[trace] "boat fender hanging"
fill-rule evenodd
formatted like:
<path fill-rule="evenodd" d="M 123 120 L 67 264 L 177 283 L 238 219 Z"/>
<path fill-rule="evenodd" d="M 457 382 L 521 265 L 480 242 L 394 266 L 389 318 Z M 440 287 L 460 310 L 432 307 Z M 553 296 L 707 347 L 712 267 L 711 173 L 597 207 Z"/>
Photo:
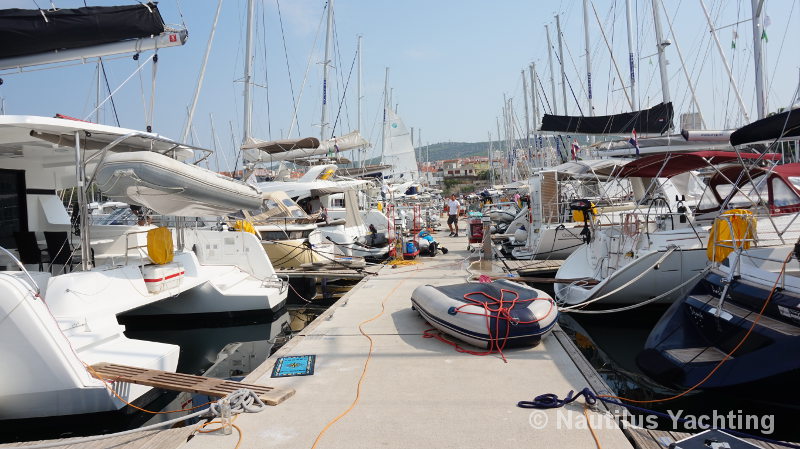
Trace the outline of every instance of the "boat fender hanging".
<path fill-rule="evenodd" d="M 147 246 L 148 256 L 156 265 L 163 265 L 172 262 L 174 257 L 174 253 L 172 235 L 169 229 L 165 227 L 157 227 L 159 228 L 150 229 L 147 233 Z"/>

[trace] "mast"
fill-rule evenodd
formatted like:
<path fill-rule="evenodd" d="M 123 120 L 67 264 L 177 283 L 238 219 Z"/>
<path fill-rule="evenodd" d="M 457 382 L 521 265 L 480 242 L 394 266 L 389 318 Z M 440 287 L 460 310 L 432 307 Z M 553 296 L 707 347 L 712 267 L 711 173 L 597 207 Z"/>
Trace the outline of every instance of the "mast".
<path fill-rule="evenodd" d="M 545 25 L 547 40 L 549 59 L 550 80 L 551 88 L 551 96 L 552 114 L 558 115 L 557 103 L 556 100 L 556 93 L 554 77 L 554 69 L 552 49 L 553 49 L 551 42 L 549 31 L 549 27 L 546 23 Z"/>
<path fill-rule="evenodd" d="M 663 103 L 665 104 L 670 101 L 670 94 L 669 89 L 667 69 L 666 67 L 667 63 L 664 50 L 671 42 L 664 40 L 661 25 L 657 4 L 658 0 L 652 0 L 651 2 L 653 13 L 659 65 L 662 90 Z"/>
<path fill-rule="evenodd" d="M 629 68 L 630 86 L 629 86 L 632 105 L 632 110 L 634 111 L 639 109 L 636 95 L 635 83 L 635 65 L 633 36 L 631 0 L 626 0 L 626 14 L 627 36 L 627 40 L 629 52 Z"/>
<path fill-rule="evenodd" d="M 557 34 L 559 50 L 559 57 L 561 73 L 562 83 L 562 95 L 564 110 L 564 114 L 567 115 L 568 113 L 567 101 L 566 84 L 566 80 L 564 60 L 563 51 L 562 34 L 560 26 L 560 18 L 558 14 L 554 17 L 556 18 Z"/>
<path fill-rule="evenodd" d="M 764 61 L 762 47 L 763 19 L 761 14 L 764 0 L 751 0 L 753 16 L 752 20 L 753 38 L 753 53 L 755 72 L 755 83 L 758 120 L 766 117 L 767 106 L 764 81 L 763 67 Z"/>
<path fill-rule="evenodd" d="M 386 126 L 387 122 L 387 111 L 389 107 L 389 92 L 388 88 L 389 72 L 389 67 L 385 67 L 385 72 L 384 100 L 383 122 L 382 125 L 382 136 L 381 159 L 381 163 L 385 165 L 385 153 L 387 142 Z"/>
<path fill-rule="evenodd" d="M 327 129 L 328 125 L 327 121 L 328 93 L 328 76 L 330 60 L 330 51 L 333 23 L 333 0 L 328 0 L 327 23 L 324 58 L 323 65 L 323 92 L 321 118 L 321 136 L 320 141 L 324 141 L 327 140 Z"/>
<path fill-rule="evenodd" d="M 360 133 L 362 129 L 362 98 L 363 100 L 362 91 L 362 58 L 361 45 L 362 35 L 357 35 L 357 51 L 358 61 L 357 84 L 357 126 Z M 358 166 L 363 168 L 363 157 L 364 149 L 359 149 L 358 151 L 359 161 Z"/>
<path fill-rule="evenodd" d="M 245 53 L 244 76 L 243 80 L 244 84 L 244 104 L 243 127 L 243 143 L 247 143 L 251 136 L 251 122 L 252 84 L 251 80 L 253 67 L 252 53 L 253 41 L 254 5 L 254 0 L 248 0 L 247 9 L 246 42 Z"/>
<path fill-rule="evenodd" d="M 525 118 L 525 128 L 526 132 L 525 136 L 525 140 L 527 148 L 530 148 L 530 120 L 528 102 L 528 85 L 525 70 L 522 70 L 521 73 L 523 85 L 523 94 Z"/>
<path fill-rule="evenodd" d="M 182 135 L 181 142 L 186 142 L 192 127 L 192 123 L 199 97 L 200 92 L 203 84 L 205 73 L 216 29 L 222 6 L 223 0 L 218 0 L 218 3 L 205 53 L 203 58 L 195 92 L 193 98 L 189 111 L 187 122 Z"/>
<path fill-rule="evenodd" d="M 701 129 L 705 125 L 700 105 L 697 99 L 695 89 L 689 74 L 678 43 L 677 37 L 672 26 L 672 22 L 669 18 L 669 15 L 662 0 L 658 0 L 661 5 L 661 7 L 664 11 L 669 29 L 674 41 L 675 48 L 685 77 L 692 97 L 692 100 L 695 106 L 700 119 L 700 123 Z"/>
<path fill-rule="evenodd" d="M 710 32 L 716 45 L 716 47 L 722 59 L 733 91 L 736 97 L 745 122 L 750 122 L 749 114 L 742 98 L 728 61 L 717 35 L 709 13 L 703 0 L 699 0 L 708 24 Z"/>
<path fill-rule="evenodd" d="M 492 158 L 493 142 L 490 130 L 488 133 L 487 131 L 489 143 L 488 148 L 488 161 L 489 169 L 488 168 L 490 188 L 494 183 L 494 178 Z"/>
<path fill-rule="evenodd" d="M 592 75 L 591 70 L 590 47 L 589 21 L 588 6 L 588 0 L 583 0 L 584 29 L 585 41 L 585 55 L 586 65 L 587 87 L 588 112 L 588 116 L 594 116 L 593 98 L 592 91 Z"/>
<path fill-rule="evenodd" d="M 537 85 L 537 79 L 535 63 L 533 63 L 529 66 L 531 87 L 531 98 L 532 120 L 534 141 L 533 146 L 536 150 L 535 159 L 539 158 L 538 150 L 539 148 L 536 130 L 538 122 Z M 542 161 L 536 161 L 540 163 Z"/>

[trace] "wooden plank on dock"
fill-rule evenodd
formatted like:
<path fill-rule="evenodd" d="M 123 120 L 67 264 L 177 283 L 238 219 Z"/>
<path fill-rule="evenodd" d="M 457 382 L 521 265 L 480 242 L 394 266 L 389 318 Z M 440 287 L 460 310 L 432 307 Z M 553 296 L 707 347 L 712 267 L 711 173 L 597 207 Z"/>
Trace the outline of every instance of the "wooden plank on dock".
<path fill-rule="evenodd" d="M 208 395 L 214 397 L 223 397 L 239 389 L 245 388 L 254 391 L 265 404 L 276 406 L 296 393 L 294 389 L 277 388 L 266 386 L 186 374 L 101 362 L 92 366 L 90 371 L 94 377 L 101 379 L 131 383 L 169 390 Z"/>

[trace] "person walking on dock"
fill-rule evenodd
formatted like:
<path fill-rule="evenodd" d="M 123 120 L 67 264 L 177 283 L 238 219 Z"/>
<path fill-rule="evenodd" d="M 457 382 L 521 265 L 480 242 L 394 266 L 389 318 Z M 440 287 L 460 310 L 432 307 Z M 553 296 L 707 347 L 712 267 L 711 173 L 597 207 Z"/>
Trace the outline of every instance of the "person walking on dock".
<path fill-rule="evenodd" d="M 447 224 L 451 232 L 449 237 L 458 237 L 458 218 L 460 211 L 460 202 L 456 199 L 456 195 L 452 194 L 449 201 L 447 202 L 448 216 Z"/>

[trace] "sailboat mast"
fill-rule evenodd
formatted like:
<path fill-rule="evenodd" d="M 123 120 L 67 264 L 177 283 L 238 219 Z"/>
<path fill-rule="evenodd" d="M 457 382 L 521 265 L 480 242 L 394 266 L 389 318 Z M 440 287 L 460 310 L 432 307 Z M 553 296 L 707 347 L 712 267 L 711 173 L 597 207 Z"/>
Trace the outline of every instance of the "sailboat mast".
<path fill-rule="evenodd" d="M 537 83 L 537 79 L 535 63 L 532 63 L 529 67 L 531 87 L 531 99 L 532 119 L 533 145 L 534 149 L 536 150 L 534 158 L 540 163 L 538 160 L 539 155 L 538 151 L 539 147 L 536 129 L 538 122 Z"/>
<path fill-rule="evenodd" d="M 587 91 L 588 111 L 588 116 L 594 116 L 592 88 L 592 74 L 590 50 L 589 18 L 588 7 L 588 0 L 583 0 L 584 29 L 585 41 L 585 50 Z"/>
<path fill-rule="evenodd" d="M 528 101 L 528 84 L 526 75 L 525 70 L 522 70 L 521 73 L 523 85 L 523 98 L 524 102 L 525 122 L 525 128 L 526 132 L 525 137 L 526 147 L 530 149 L 530 119 Z"/>
<path fill-rule="evenodd" d="M 567 101 L 565 68 L 563 51 L 563 47 L 562 34 L 560 26 L 560 19 L 559 15 L 556 15 L 557 36 L 558 40 L 559 52 L 560 70 L 561 68 L 562 95 L 564 110 L 564 114 L 567 115 L 568 113 Z"/>
<path fill-rule="evenodd" d="M 767 103 L 766 98 L 763 69 L 764 64 L 762 42 L 761 42 L 764 29 L 762 11 L 764 0 L 751 0 L 751 4 L 753 15 L 752 23 L 753 37 L 753 53 L 755 72 L 755 79 L 756 99 L 758 119 L 766 118 Z"/>
<path fill-rule="evenodd" d="M 636 95 L 635 66 L 633 35 L 631 0 L 626 0 L 626 14 L 627 36 L 627 40 L 629 52 L 628 58 L 629 66 L 629 74 L 630 84 L 629 88 L 632 105 L 632 110 L 634 111 L 638 109 L 638 104 Z"/>
<path fill-rule="evenodd" d="M 362 35 L 357 35 L 357 52 L 358 60 L 357 83 L 357 125 L 360 133 L 362 129 L 362 98 L 363 100 L 362 91 L 362 58 L 361 45 Z M 364 149 L 358 149 L 358 155 L 359 161 L 358 166 L 363 168 L 363 157 Z"/>
<path fill-rule="evenodd" d="M 670 102 L 670 96 L 667 69 L 667 63 L 664 48 L 671 43 L 664 40 L 661 25 L 658 4 L 658 0 L 652 0 L 651 4 L 653 12 L 655 31 L 657 43 L 657 50 L 660 73 L 660 77 L 662 88 L 663 104 Z"/>
<path fill-rule="evenodd" d="M 246 34 L 245 56 L 244 67 L 244 103 L 243 126 L 243 143 L 247 143 L 251 137 L 252 91 L 252 82 L 253 60 L 252 56 L 253 50 L 253 39 L 254 7 L 254 0 L 248 0 L 247 9 Z"/>
<path fill-rule="evenodd" d="M 384 106 L 382 128 L 382 135 L 381 158 L 381 163 L 384 164 L 386 163 L 385 159 L 385 152 L 387 144 L 387 135 L 386 131 L 387 121 L 387 113 L 389 106 L 389 90 L 388 85 L 389 81 L 389 67 L 385 67 L 385 72 L 384 100 Z"/>
<path fill-rule="evenodd" d="M 719 40 L 710 15 L 703 0 L 699 0 L 708 24 L 710 32 L 715 43 L 717 49 L 723 61 L 726 72 L 733 91 L 736 97 L 745 122 L 749 122 L 750 121 L 748 112 L 740 93 L 732 71 L 724 52 L 723 48 Z"/>
<path fill-rule="evenodd" d="M 553 50 L 550 37 L 549 31 L 549 27 L 546 23 L 545 25 L 547 40 L 549 60 L 550 81 L 551 89 L 551 98 L 552 114 L 558 115 L 558 112 L 556 98 L 556 91 L 554 77 Z"/>
<path fill-rule="evenodd" d="M 324 141 L 328 139 L 327 134 L 328 122 L 327 124 L 328 106 L 328 79 L 330 59 L 330 51 L 333 23 L 333 0 L 328 0 L 327 23 L 324 58 L 323 63 L 323 93 L 322 100 L 321 123 L 321 128 L 320 141 Z"/>

